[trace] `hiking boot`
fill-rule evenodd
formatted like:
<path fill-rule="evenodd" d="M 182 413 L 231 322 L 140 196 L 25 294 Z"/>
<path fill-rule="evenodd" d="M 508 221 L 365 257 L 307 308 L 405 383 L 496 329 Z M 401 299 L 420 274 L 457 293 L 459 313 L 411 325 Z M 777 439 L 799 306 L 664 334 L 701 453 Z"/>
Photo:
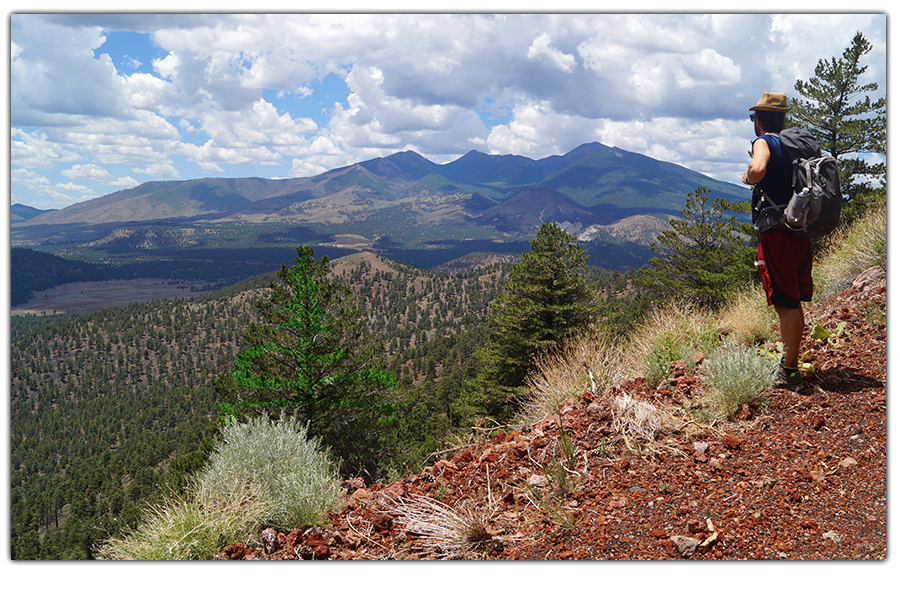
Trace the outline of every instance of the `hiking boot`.
<path fill-rule="evenodd" d="M 782 365 L 777 377 L 776 386 L 778 388 L 796 389 L 802 386 L 803 382 L 799 368 L 795 367 L 786 367 Z"/>

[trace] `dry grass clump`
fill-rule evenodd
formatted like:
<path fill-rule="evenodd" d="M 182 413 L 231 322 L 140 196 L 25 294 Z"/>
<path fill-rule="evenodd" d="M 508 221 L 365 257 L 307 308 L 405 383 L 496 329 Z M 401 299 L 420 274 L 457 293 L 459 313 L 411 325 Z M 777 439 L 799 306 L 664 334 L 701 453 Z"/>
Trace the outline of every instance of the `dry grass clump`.
<path fill-rule="evenodd" d="M 414 495 L 409 497 L 401 498 L 393 502 L 389 513 L 406 526 L 409 532 L 420 536 L 420 548 L 440 559 L 466 558 L 478 553 L 488 551 L 493 545 L 494 537 L 488 529 L 490 515 L 478 512 L 472 501 L 467 501 L 454 508 L 448 506 L 437 500 L 424 496 Z"/>
<path fill-rule="evenodd" d="M 265 512 L 264 504 L 254 497 L 250 486 L 236 484 L 232 492 L 232 497 L 226 500 L 202 501 L 196 498 L 172 497 L 159 504 L 149 506 L 143 515 L 147 520 L 132 533 L 122 538 L 113 538 L 104 543 L 95 554 L 96 559 L 113 560 L 212 560 L 228 544 L 245 540 L 257 531 L 259 519 Z"/>
<path fill-rule="evenodd" d="M 555 414 L 560 404 L 568 398 L 589 391 L 597 394 L 622 379 L 621 366 L 622 349 L 618 342 L 613 340 L 608 333 L 597 328 L 567 341 L 560 350 L 540 355 L 535 361 L 535 369 L 526 379 L 527 395 L 524 399 L 520 420 L 525 424 L 535 423 L 549 414 Z"/>
<path fill-rule="evenodd" d="M 817 289 L 822 296 L 826 297 L 848 288 L 859 274 L 871 267 L 876 265 L 886 269 L 887 235 L 887 219 L 886 206 L 873 208 L 850 226 L 830 236 L 826 246 L 814 269 Z"/>
<path fill-rule="evenodd" d="M 745 345 L 757 345 L 776 340 L 776 334 L 773 328 L 777 321 L 774 309 L 768 306 L 766 297 L 763 287 L 759 284 L 751 284 L 744 291 L 735 293 L 729 301 L 718 314 L 720 322 L 720 331 Z"/>
<path fill-rule="evenodd" d="M 626 394 L 615 397 L 612 402 L 613 430 L 620 434 L 648 442 L 654 441 L 666 424 L 661 410 L 649 402 L 635 400 Z"/>
<path fill-rule="evenodd" d="M 623 357 L 623 367 L 635 376 L 644 376 L 649 386 L 655 386 L 668 376 L 670 364 L 674 361 L 682 360 L 690 364 L 693 353 L 711 349 L 719 340 L 718 320 L 714 314 L 691 304 L 672 302 L 654 310 L 632 334 Z"/>

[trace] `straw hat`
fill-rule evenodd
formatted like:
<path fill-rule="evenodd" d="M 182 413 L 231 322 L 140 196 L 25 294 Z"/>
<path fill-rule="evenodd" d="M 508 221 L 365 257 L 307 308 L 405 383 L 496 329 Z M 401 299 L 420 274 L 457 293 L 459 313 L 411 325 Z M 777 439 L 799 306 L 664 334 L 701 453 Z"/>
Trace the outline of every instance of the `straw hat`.
<path fill-rule="evenodd" d="M 778 93 L 764 92 L 757 104 L 749 109 L 749 111 L 760 111 L 783 112 L 788 112 L 791 108 L 787 106 L 787 96 L 783 93 Z"/>

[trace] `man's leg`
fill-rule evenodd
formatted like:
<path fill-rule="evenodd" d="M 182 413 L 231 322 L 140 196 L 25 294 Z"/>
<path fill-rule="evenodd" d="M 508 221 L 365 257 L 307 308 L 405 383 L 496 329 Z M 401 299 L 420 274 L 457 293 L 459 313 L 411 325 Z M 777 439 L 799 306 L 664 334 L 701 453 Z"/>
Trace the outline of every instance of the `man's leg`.
<path fill-rule="evenodd" d="M 802 306 L 795 309 L 791 309 L 775 305 L 775 309 L 779 318 L 781 330 L 781 336 L 784 347 L 784 357 L 783 364 L 785 367 L 796 368 L 799 364 L 799 355 L 800 346 L 805 326 L 804 316 Z"/>

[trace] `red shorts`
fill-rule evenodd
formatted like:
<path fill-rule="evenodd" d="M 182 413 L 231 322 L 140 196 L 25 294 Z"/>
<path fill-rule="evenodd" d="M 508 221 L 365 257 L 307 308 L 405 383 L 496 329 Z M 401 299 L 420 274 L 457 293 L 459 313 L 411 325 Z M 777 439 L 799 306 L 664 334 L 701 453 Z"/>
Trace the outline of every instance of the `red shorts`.
<path fill-rule="evenodd" d="M 812 253 L 810 239 L 801 238 L 785 230 L 776 229 L 760 234 L 757 255 L 757 266 L 763 286 L 766 292 L 768 304 L 791 309 L 800 308 L 800 301 L 811 301 L 813 292 L 812 269 Z"/>

